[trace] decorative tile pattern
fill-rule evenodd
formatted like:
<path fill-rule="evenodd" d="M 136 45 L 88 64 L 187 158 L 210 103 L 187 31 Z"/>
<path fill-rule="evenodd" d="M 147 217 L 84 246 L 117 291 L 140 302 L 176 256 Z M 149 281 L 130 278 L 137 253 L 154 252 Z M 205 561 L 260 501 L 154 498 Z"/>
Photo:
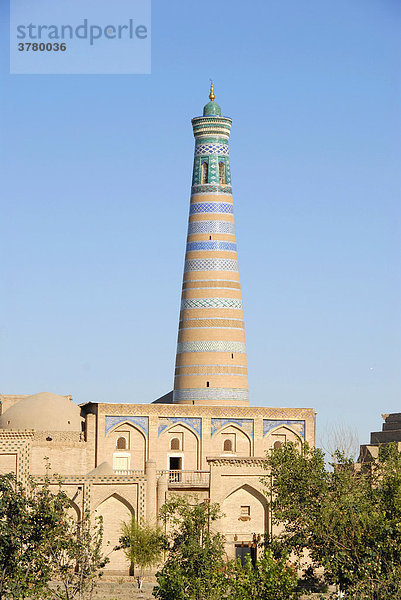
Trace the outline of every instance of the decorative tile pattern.
<path fill-rule="evenodd" d="M 230 163 L 228 159 L 226 161 L 226 184 L 230 185 L 231 188 L 231 178 Z"/>
<path fill-rule="evenodd" d="M 191 204 L 190 209 L 190 215 L 204 213 L 214 213 L 229 214 L 233 214 L 233 206 L 231 203 L 215 202 L 200 202 Z"/>
<path fill-rule="evenodd" d="M 305 438 L 305 420 L 281 420 L 263 419 L 263 437 L 269 433 L 273 429 L 279 426 L 287 426 L 291 428 L 298 433 L 301 437 Z"/>
<path fill-rule="evenodd" d="M 232 341 L 186 341 L 177 343 L 177 355 L 186 352 L 217 352 L 246 353 L 246 346 L 244 342 Z"/>
<path fill-rule="evenodd" d="M 201 140 L 197 140 L 196 139 L 195 144 L 201 144 L 199 143 L 208 144 L 212 143 L 221 144 L 228 144 L 228 141 L 217 136 L 210 136 L 208 137 L 204 137 L 203 136 Z"/>
<path fill-rule="evenodd" d="M 243 419 L 215 418 L 211 418 L 211 434 L 212 436 L 220 429 L 224 426 L 230 424 L 234 424 L 240 427 L 249 435 L 253 438 L 253 419 Z"/>
<path fill-rule="evenodd" d="M 216 417 L 253 418 L 257 416 L 267 419 L 280 420 L 307 420 L 311 430 L 313 432 L 315 414 L 314 409 L 308 408 L 258 407 L 252 407 L 248 406 L 238 407 L 228 405 L 222 406 L 213 406 L 213 412 Z M 161 404 L 129 404 L 123 403 L 117 404 L 99 403 L 98 406 L 99 415 L 122 415 L 165 416 L 166 412 L 166 406 Z M 198 416 L 210 417 L 210 406 L 175 405 L 171 404 L 168 408 L 168 414 L 172 416 Z M 208 393 L 209 389 L 213 391 L 217 388 L 205 388 L 200 391 Z M 220 391 L 226 392 L 226 388 Z"/>
<path fill-rule="evenodd" d="M 238 272 L 238 261 L 233 259 L 190 259 L 185 261 L 184 269 L 184 273 L 191 271 L 231 271 Z"/>
<path fill-rule="evenodd" d="M 105 435 L 116 425 L 122 422 L 127 421 L 131 422 L 141 428 L 148 437 L 149 425 L 149 418 L 144 416 L 105 416 Z"/>
<path fill-rule="evenodd" d="M 221 141 L 228 140 L 232 123 L 232 120 L 228 117 L 207 115 L 209 116 L 197 117 L 192 119 L 193 132 L 196 140 L 212 136 L 218 136 Z"/>
<path fill-rule="evenodd" d="M 245 467 L 255 469 L 261 470 L 259 476 L 265 476 L 265 458 L 253 457 L 207 457 L 207 463 L 219 466 L 226 466 L 228 465 L 237 467 L 239 469 L 244 470 Z M 251 475 L 255 475 L 254 471 Z M 242 472 L 241 475 L 245 475 Z"/>
<path fill-rule="evenodd" d="M 230 251 L 235 252 L 237 251 L 237 247 L 235 243 L 224 241 L 200 241 L 196 242 L 191 242 L 187 244 L 186 250 L 187 252 L 192 251 L 200 251 L 205 250 L 207 251 L 212 250 Z"/>
<path fill-rule="evenodd" d="M 187 402 L 206 400 L 226 400 L 249 401 L 249 391 L 245 389 L 219 388 L 205 388 L 201 389 L 197 388 L 186 388 L 184 389 L 176 389 L 173 393 L 173 402 L 182 402 L 189 401 Z M 221 411 L 227 413 L 227 407 L 223 407 Z M 210 407 L 205 407 L 206 411 L 210 412 Z M 181 407 L 177 407 L 177 411 L 179 411 Z"/>
<path fill-rule="evenodd" d="M 200 177 L 201 159 L 199 156 L 195 156 L 194 160 L 193 173 L 192 182 L 192 186 L 194 186 L 200 184 Z"/>
<path fill-rule="evenodd" d="M 191 191 L 191 195 L 200 194 L 214 194 L 212 193 L 221 194 L 227 194 L 232 195 L 232 189 L 231 185 L 222 186 L 214 184 L 199 184 L 192 186 Z"/>
<path fill-rule="evenodd" d="M 84 485 L 84 508 L 86 508 L 90 510 L 91 506 L 92 487 L 92 483 L 90 481 L 86 481 Z"/>
<path fill-rule="evenodd" d="M 145 520 L 145 483 L 140 483 L 139 486 L 138 501 L 138 505 L 139 519 Z"/>
<path fill-rule="evenodd" d="M 34 438 L 34 432 L 27 430 L 0 430 L 0 454 L 9 454 L 15 456 L 16 466 L 16 477 L 25 487 L 30 472 L 31 452 L 32 442 Z"/>
<path fill-rule="evenodd" d="M 235 235 L 235 227 L 234 223 L 230 221 L 225 221 L 200 221 L 190 222 L 188 226 L 188 235 L 197 234 L 205 234 L 218 233 Z"/>
<path fill-rule="evenodd" d="M 208 179 L 209 183 L 219 184 L 219 169 L 218 164 L 219 160 L 217 155 L 210 155 L 209 160 L 208 158 L 209 164 L 209 168 Z"/>
<path fill-rule="evenodd" d="M 228 144 L 218 143 L 198 143 L 195 147 L 195 156 L 209 154 L 218 154 L 226 156 L 229 156 L 229 148 Z"/>
<path fill-rule="evenodd" d="M 195 431 L 200 438 L 201 436 L 201 418 L 179 417 L 160 417 L 159 419 L 158 436 L 171 424 L 183 423 Z"/>
<path fill-rule="evenodd" d="M 183 299 L 181 302 L 181 310 L 188 309 L 211 308 L 221 308 L 238 309 L 242 309 L 242 300 L 233 298 L 190 298 L 188 299 Z"/>

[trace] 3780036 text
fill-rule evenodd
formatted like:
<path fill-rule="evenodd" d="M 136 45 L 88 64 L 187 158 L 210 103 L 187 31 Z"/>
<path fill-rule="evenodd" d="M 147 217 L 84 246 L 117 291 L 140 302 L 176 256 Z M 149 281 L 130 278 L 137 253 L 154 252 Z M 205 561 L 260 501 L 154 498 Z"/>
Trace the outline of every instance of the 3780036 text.
<path fill-rule="evenodd" d="M 23 51 L 42 51 L 40 52 L 46 51 L 50 52 L 52 51 L 56 52 L 59 51 L 64 52 L 68 49 L 66 43 L 30 43 L 18 43 L 18 51 L 22 52 Z"/>

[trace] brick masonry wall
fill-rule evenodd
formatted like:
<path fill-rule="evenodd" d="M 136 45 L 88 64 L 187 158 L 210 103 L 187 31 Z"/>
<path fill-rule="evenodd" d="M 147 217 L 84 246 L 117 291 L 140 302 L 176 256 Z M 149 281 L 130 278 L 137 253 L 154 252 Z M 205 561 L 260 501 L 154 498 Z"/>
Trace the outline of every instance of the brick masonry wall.
<path fill-rule="evenodd" d="M 262 533 L 269 528 L 269 510 L 259 478 L 264 474 L 262 458 L 275 441 L 289 440 L 314 442 L 314 413 L 312 409 L 256 407 L 219 407 L 161 404 L 90 404 L 83 407 L 86 418 L 86 432 L 18 431 L 0 430 L 0 471 L 15 470 L 22 480 L 29 473 L 42 478 L 46 471 L 44 458 L 48 457 L 52 473 L 59 473 L 71 502 L 71 509 L 78 520 L 85 504 L 104 518 L 104 551 L 111 554 L 107 572 L 128 575 L 129 566 L 122 552 L 111 552 L 118 542 L 122 521 L 128 521 L 132 515 L 156 521 L 158 507 L 174 490 L 167 490 L 167 479 L 159 472 L 169 469 L 171 457 L 181 457 L 183 470 L 210 470 L 210 488 L 206 486 L 192 490 L 175 488 L 174 493 L 198 495 L 199 500 L 209 497 L 220 504 L 226 516 L 220 524 L 220 528 L 227 538 L 227 554 L 232 558 L 235 553 L 235 543 L 249 542 L 253 533 Z M 138 471 L 129 475 L 113 474 L 112 467 L 117 454 L 122 455 L 116 444 L 123 435 L 128 445 L 124 450 L 130 461 L 128 468 Z M 249 506 L 249 519 L 241 519 L 241 509 Z M 224 451 L 225 440 L 232 440 L 232 451 Z M 104 462 L 110 463 L 97 473 L 92 469 Z M 173 439 L 179 439 L 179 448 L 171 448 Z"/>

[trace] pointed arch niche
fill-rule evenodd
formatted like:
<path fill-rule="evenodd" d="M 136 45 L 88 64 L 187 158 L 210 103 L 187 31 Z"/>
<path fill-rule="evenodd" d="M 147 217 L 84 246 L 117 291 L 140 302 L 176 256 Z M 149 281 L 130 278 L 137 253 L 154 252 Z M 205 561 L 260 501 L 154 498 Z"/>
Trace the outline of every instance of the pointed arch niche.
<path fill-rule="evenodd" d="M 231 455 L 247 457 L 252 456 L 252 439 L 248 433 L 238 425 L 233 423 L 227 423 L 213 434 L 212 439 L 212 454 L 223 455 L 230 453 Z M 231 444 L 231 450 L 228 449 Z"/>
<path fill-rule="evenodd" d="M 207 184 L 208 182 L 208 161 L 207 159 L 203 159 L 201 163 L 201 184 Z"/>
<path fill-rule="evenodd" d="M 180 458 L 181 470 L 196 470 L 200 469 L 200 440 L 195 430 L 184 423 L 178 421 L 160 431 L 158 441 L 157 468 L 161 470 L 170 470 L 171 458 Z"/>
<path fill-rule="evenodd" d="M 134 510 L 130 503 L 117 493 L 114 493 L 101 502 L 97 507 L 95 511 L 95 517 L 102 517 L 103 521 L 103 533 L 102 552 L 109 557 L 110 561 L 104 569 L 111 574 L 129 574 L 131 565 L 125 556 L 123 550 L 112 551 L 114 547 L 118 545 L 121 534 L 121 524 L 124 522 L 129 523 L 135 514 Z"/>
<path fill-rule="evenodd" d="M 303 439 L 299 433 L 295 431 L 292 427 L 285 425 L 280 425 L 270 430 L 263 438 L 263 443 L 264 451 L 279 447 L 287 442 L 292 442 L 298 446 L 301 446 L 303 442 Z"/>
<path fill-rule="evenodd" d="M 144 470 L 147 453 L 147 438 L 142 428 L 129 420 L 124 420 L 114 426 L 107 432 L 102 449 L 104 453 L 102 460 L 106 460 L 113 465 L 113 469 L 124 471 L 125 470 Z M 125 440 L 125 449 L 121 446 Z"/>
<path fill-rule="evenodd" d="M 269 519 L 268 502 L 263 493 L 247 483 L 231 491 L 224 500 L 221 507 L 225 517 L 222 519 L 223 523 L 223 530 L 227 537 L 231 539 L 235 534 L 239 542 L 244 541 L 251 541 L 254 533 L 262 535 L 269 531 Z"/>

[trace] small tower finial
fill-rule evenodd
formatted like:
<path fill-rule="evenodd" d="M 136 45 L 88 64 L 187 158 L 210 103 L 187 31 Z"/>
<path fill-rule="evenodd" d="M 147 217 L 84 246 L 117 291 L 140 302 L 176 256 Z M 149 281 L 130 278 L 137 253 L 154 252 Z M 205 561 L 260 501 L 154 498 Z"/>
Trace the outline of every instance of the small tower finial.
<path fill-rule="evenodd" d="M 211 78 L 210 80 L 211 84 L 210 89 L 209 99 L 214 102 L 215 96 L 213 88 L 213 82 Z"/>

